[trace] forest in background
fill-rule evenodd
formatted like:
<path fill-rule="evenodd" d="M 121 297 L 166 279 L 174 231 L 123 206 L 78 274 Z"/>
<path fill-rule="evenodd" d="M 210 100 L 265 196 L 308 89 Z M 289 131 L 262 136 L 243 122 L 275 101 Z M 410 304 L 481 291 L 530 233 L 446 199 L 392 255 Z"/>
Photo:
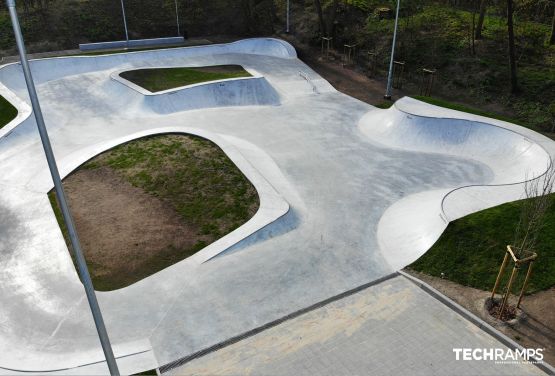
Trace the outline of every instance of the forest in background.
<path fill-rule="evenodd" d="M 553 23 L 555 19 L 555 0 L 413 0 L 401 2 L 396 60 L 405 62 L 404 91 L 418 94 L 424 68 L 437 70 L 432 96 L 478 105 L 515 117 L 519 122 L 537 130 L 550 131 L 555 123 L 555 46 L 553 42 Z M 355 68 L 365 73 L 372 64 L 372 78 L 383 80 L 386 74 L 393 31 L 395 2 L 386 0 L 291 0 L 291 33 L 287 38 L 295 44 L 320 47 L 320 36 L 332 36 L 338 56 L 342 53 L 344 44 L 356 44 Z M 36 52 L 75 49 L 79 43 L 124 39 L 120 0 L 18 0 L 22 26 L 30 52 Z M 219 36 L 234 38 L 257 36 L 284 36 L 286 0 L 177 0 L 182 34 L 188 38 Z M 134 39 L 177 35 L 174 0 L 125 0 L 130 37 Z M 0 2 L 0 56 L 15 55 L 13 35 L 4 2 Z M 509 59 L 508 4 L 513 7 L 514 61 L 518 89 L 511 86 L 511 65 Z M 483 14 L 483 27 L 479 28 L 480 14 Z M 374 60 L 370 61 L 368 52 L 375 54 Z"/>

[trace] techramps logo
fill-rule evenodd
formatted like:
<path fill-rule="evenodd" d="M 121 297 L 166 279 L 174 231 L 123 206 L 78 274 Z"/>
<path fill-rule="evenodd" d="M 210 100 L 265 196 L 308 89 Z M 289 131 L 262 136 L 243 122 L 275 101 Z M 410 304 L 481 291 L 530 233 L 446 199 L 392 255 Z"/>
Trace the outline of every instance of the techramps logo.
<path fill-rule="evenodd" d="M 514 349 L 502 348 L 453 348 L 456 360 L 467 361 L 493 361 L 497 364 L 542 364 L 544 356 L 543 353 L 544 349 L 540 348 L 534 349 L 530 348 Z"/>

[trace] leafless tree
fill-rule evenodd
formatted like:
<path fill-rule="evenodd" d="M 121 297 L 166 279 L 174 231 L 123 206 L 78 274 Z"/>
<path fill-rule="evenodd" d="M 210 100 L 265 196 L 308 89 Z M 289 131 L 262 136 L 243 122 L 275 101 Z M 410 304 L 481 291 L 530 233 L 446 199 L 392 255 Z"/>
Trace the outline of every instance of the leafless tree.
<path fill-rule="evenodd" d="M 526 251 L 534 251 L 537 244 L 539 234 L 544 225 L 544 217 L 554 200 L 551 194 L 555 187 L 555 168 L 552 164 L 543 176 L 537 178 L 533 178 L 526 181 L 524 194 L 526 199 L 522 201 L 521 211 L 519 221 L 515 231 L 515 235 L 514 244 L 517 257 L 522 257 Z"/>

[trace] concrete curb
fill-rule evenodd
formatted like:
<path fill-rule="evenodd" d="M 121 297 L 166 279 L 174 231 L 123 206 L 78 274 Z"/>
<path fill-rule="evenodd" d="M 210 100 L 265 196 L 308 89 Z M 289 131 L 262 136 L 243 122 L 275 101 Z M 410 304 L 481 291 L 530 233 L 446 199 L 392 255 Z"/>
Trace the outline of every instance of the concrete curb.
<path fill-rule="evenodd" d="M 364 290 L 372 286 L 377 285 L 390 279 L 397 277 L 397 272 L 382 277 L 375 280 L 339 294 L 289 314 L 280 318 L 246 332 L 233 337 L 204 349 L 191 354 L 159 367 L 159 369 L 162 374 L 181 366 L 197 358 L 204 356 L 262 332 L 276 326 L 309 312 Z"/>
<path fill-rule="evenodd" d="M 79 44 L 79 51 L 94 51 L 113 48 L 129 48 L 157 46 L 164 45 L 173 44 L 184 43 L 185 41 L 184 37 L 179 36 L 177 37 L 168 37 L 148 39 L 125 40 L 117 41 L 102 42 L 90 43 Z"/>
<path fill-rule="evenodd" d="M 205 86 L 209 84 L 215 84 L 241 80 L 258 79 L 263 78 L 263 75 L 251 68 L 241 67 L 247 72 L 251 75 L 251 76 L 222 79 L 200 82 L 200 83 L 186 85 L 160 91 L 153 92 L 130 81 L 121 76 L 121 73 L 139 70 L 144 70 L 151 69 L 149 70 L 175 68 L 190 68 L 192 69 L 197 68 L 210 67 L 210 65 L 200 66 L 186 66 L 181 65 L 177 66 L 155 66 L 135 67 L 131 69 L 120 69 L 110 73 L 110 78 L 115 81 L 116 81 L 145 96 L 158 96 L 177 92 L 186 89 Z"/>
<path fill-rule="evenodd" d="M 180 135 L 190 135 L 203 138 L 215 144 L 233 163 L 250 182 L 255 187 L 260 201 L 259 208 L 255 215 L 236 229 L 218 239 L 201 250 L 181 262 L 193 263 L 199 265 L 212 259 L 249 238 L 286 215 L 290 209 L 290 205 L 266 178 L 263 173 L 254 167 L 241 153 L 236 147 L 217 134 L 200 129 L 176 126 L 156 128 L 134 133 L 84 148 L 57 160 L 61 176 L 64 178 L 77 169 L 88 160 L 117 146 L 146 137 L 175 134 Z M 49 192 L 52 188 L 52 182 L 47 172 L 43 171 L 30 182 L 29 188 L 42 192 Z"/>
<path fill-rule="evenodd" d="M 428 284 L 413 276 L 403 271 L 397 273 L 415 284 L 430 295 L 487 333 L 492 336 L 503 344 L 512 349 L 524 349 L 521 345 L 502 333 L 486 322 L 440 292 Z M 555 375 L 555 368 L 543 360 L 542 363 L 534 363 L 538 368 L 550 375 Z"/>

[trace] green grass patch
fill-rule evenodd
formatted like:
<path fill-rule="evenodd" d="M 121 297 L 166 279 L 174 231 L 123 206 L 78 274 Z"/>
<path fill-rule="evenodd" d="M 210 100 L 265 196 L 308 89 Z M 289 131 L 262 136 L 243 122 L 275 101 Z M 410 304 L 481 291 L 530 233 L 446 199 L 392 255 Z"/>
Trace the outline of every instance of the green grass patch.
<path fill-rule="evenodd" d="M 0 129 L 10 122 L 11 121 L 16 117 L 18 112 L 16 108 L 9 102 L 4 98 L 0 95 Z"/>
<path fill-rule="evenodd" d="M 120 146 L 99 156 L 85 164 L 83 168 L 91 169 L 108 166 L 119 172 L 132 184 L 159 198 L 169 201 L 186 222 L 191 223 L 202 229 L 203 235 L 210 235 L 215 239 L 230 232 L 248 220 L 253 206 L 258 207 L 258 200 L 256 190 L 230 159 L 212 142 L 198 137 L 174 135 L 164 135 L 137 140 Z M 186 138 L 188 142 L 182 142 Z"/>
<path fill-rule="evenodd" d="M 219 80 L 252 76 L 240 66 L 236 65 L 221 65 L 219 66 L 214 66 L 194 68 L 166 68 L 144 69 L 134 70 L 121 73 L 120 76 L 152 92 L 156 92 L 194 84 Z"/>
<path fill-rule="evenodd" d="M 139 139 L 117 147 L 98 156 L 81 166 L 80 169 L 111 169 L 133 185 L 170 205 L 180 217 L 191 238 L 190 246 L 185 246 L 181 249 L 176 249 L 170 241 L 159 253 L 140 256 L 128 262 L 135 265 L 129 269 L 107 263 L 101 258 L 95 259 L 95 252 L 103 252 L 95 247 L 95 239 L 82 239 L 85 255 L 95 289 L 101 291 L 109 291 L 127 286 L 149 276 L 194 254 L 206 246 L 234 230 L 249 220 L 258 211 L 259 201 L 256 190 L 249 181 L 218 146 L 207 140 L 198 137 L 179 135 L 163 135 Z M 69 248 L 68 234 L 54 193 L 50 192 L 49 197 L 56 216 Z M 126 239 L 130 243 L 141 243 L 141 238 Z M 111 219 L 110 214 L 101 213 L 101 220 Z M 108 250 L 115 253 L 117 259 L 117 250 Z M 69 178 L 64 179 L 64 185 Z"/>
<path fill-rule="evenodd" d="M 394 102 L 392 101 L 383 101 L 381 102 L 373 105 L 376 107 L 382 109 L 387 109 L 393 106 Z"/>
<path fill-rule="evenodd" d="M 450 223 L 440 238 L 428 252 L 409 267 L 413 269 L 439 278 L 443 272 L 445 278 L 463 285 L 485 290 L 492 290 L 501 263 L 503 259 L 507 244 L 513 243 L 515 229 L 519 220 L 522 201 L 517 201 L 481 211 L 467 216 Z M 534 265 L 533 272 L 527 292 L 531 293 L 550 288 L 555 285 L 555 205 L 552 205 L 544 218 L 544 226 L 541 230 L 537 246 L 538 259 Z M 520 272 L 518 282 L 522 282 L 525 272 Z M 555 195 L 551 196 L 555 201 Z"/>
<path fill-rule="evenodd" d="M 517 124 L 519 123 L 516 119 L 502 115 L 481 110 L 463 105 L 458 104 L 435 98 L 423 96 L 412 96 L 412 98 L 434 105 L 450 109 L 482 116 L 504 121 Z"/>

